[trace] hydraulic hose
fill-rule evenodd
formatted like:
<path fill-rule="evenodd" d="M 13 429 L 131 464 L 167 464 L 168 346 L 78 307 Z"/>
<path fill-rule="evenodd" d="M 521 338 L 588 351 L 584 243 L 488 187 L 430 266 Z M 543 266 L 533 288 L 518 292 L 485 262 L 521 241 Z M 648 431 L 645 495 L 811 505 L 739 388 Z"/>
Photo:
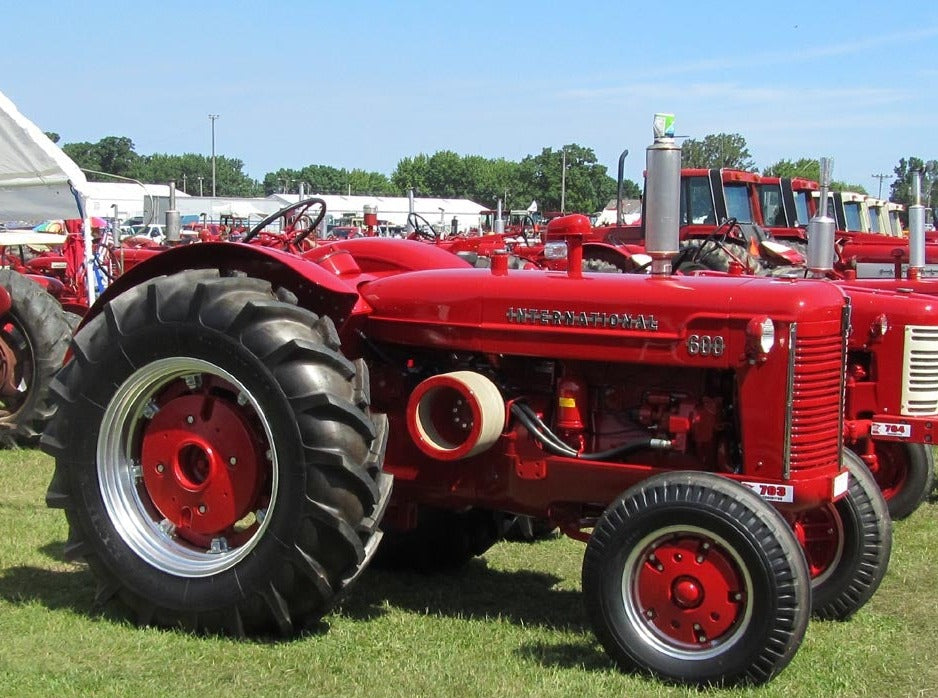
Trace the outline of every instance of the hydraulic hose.
<path fill-rule="evenodd" d="M 645 437 L 624 443 L 601 452 L 581 454 L 564 442 L 545 425 L 529 406 L 517 402 L 512 404 L 511 411 L 528 430 L 544 445 L 545 449 L 556 455 L 587 460 L 606 460 L 638 451 L 647 449 L 660 450 L 670 449 L 672 444 L 670 440 L 651 437 Z"/>

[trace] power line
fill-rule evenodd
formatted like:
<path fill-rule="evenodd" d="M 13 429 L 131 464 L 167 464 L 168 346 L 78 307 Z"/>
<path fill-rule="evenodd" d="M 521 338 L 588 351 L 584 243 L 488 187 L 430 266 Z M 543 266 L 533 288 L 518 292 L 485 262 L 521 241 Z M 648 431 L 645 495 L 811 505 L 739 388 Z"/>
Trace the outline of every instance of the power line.
<path fill-rule="evenodd" d="M 881 174 L 875 174 L 871 175 L 871 177 L 879 180 L 879 193 L 877 198 L 882 198 L 882 185 L 884 179 L 891 179 L 894 177 L 891 175 L 885 174 L 879 173 Z"/>

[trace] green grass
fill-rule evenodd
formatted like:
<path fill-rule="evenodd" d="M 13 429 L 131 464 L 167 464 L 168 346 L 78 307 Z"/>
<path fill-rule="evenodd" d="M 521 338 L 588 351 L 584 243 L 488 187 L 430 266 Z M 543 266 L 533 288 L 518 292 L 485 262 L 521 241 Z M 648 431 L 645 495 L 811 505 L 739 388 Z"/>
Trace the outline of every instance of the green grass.
<path fill-rule="evenodd" d="M 785 696 L 938 696 L 938 605 L 935 598 L 938 549 L 938 501 L 934 498 L 908 519 L 895 525 L 894 552 L 886 579 L 873 600 L 848 623 L 811 622 L 802 647 L 789 667 L 766 687 L 696 692 L 617 671 L 597 644 L 585 620 L 578 588 L 583 544 L 562 538 L 531 544 L 501 543 L 456 576 L 429 576 L 367 572 L 343 606 L 324 619 L 321 632 L 285 642 L 235 641 L 132 626 L 116 618 L 93 613 L 94 581 L 84 565 L 63 562 L 61 552 L 67 532 L 62 512 L 44 507 L 44 492 L 52 471 L 51 460 L 35 450 L 0 451 L 0 691 L 5 696 L 217 696 L 488 696 Z"/>

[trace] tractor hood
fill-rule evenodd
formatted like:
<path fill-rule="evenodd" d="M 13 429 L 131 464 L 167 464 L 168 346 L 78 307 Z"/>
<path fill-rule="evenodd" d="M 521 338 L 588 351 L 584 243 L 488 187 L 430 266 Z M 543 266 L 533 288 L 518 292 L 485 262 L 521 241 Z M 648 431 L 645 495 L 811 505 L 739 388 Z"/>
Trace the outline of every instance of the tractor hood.
<path fill-rule="evenodd" d="M 627 358 L 619 353 L 644 347 L 643 360 L 652 360 L 658 352 L 664 362 L 675 349 L 675 344 L 696 332 L 722 336 L 729 343 L 728 327 L 743 330 L 752 319 L 770 317 L 776 324 L 821 321 L 839 318 L 847 301 L 837 286 L 821 281 L 735 277 L 677 276 L 659 277 L 611 274 L 585 274 L 579 279 L 560 272 L 516 271 L 500 274 L 482 269 L 424 271 L 393 276 L 362 284 L 359 289 L 371 310 L 362 330 L 372 339 L 429 348 L 563 358 L 610 360 Z M 726 360 L 736 360 L 744 349 L 741 345 L 726 352 Z"/>
<path fill-rule="evenodd" d="M 846 283 L 841 285 L 844 291 L 851 298 L 851 322 L 852 330 L 849 340 L 850 348 L 876 343 L 880 337 L 890 331 L 902 333 L 905 326 L 934 327 L 934 332 L 938 336 L 938 298 L 928 295 L 907 290 L 883 289 L 871 288 L 865 285 L 852 285 Z"/>

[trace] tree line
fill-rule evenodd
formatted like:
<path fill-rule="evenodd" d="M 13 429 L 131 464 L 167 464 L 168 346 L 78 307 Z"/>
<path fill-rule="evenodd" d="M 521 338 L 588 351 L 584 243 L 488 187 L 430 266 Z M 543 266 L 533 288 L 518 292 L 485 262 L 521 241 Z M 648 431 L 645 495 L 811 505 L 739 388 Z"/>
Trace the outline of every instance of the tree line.
<path fill-rule="evenodd" d="M 380 196 L 403 196 L 412 188 L 417 196 L 469 199 L 494 209 L 499 199 L 506 209 L 524 209 L 535 200 L 540 211 L 599 211 L 616 196 L 617 181 L 598 163 L 593 149 L 573 143 L 559 149 L 545 148 L 518 161 L 459 154 L 447 150 L 401 158 L 391 175 L 314 163 L 299 169 L 283 168 L 267 173 L 261 182 L 245 174 L 242 160 L 217 154 L 215 160 L 215 193 L 219 196 L 241 197 L 264 196 L 276 193 L 362 194 Z M 60 147 L 87 173 L 91 181 L 114 181 L 101 173 L 152 183 L 175 181 L 177 187 L 191 195 L 212 195 L 212 157 L 193 153 L 138 155 L 130 137 L 107 136 L 96 143 L 65 143 Z M 727 168 L 758 172 L 743 135 L 721 133 L 682 142 L 682 163 L 684 167 Z M 888 193 L 891 200 L 908 205 L 911 201 L 911 171 L 922 170 L 922 202 L 931 205 L 938 202 L 938 164 L 933 160 L 911 157 L 899 159 Z M 761 170 L 765 175 L 819 179 L 819 160 L 807 158 L 780 160 Z M 624 181 L 624 197 L 639 198 L 643 189 L 637 182 Z M 868 193 L 862 185 L 838 181 L 831 183 L 834 189 Z M 59 134 L 46 133 L 56 143 Z"/>

